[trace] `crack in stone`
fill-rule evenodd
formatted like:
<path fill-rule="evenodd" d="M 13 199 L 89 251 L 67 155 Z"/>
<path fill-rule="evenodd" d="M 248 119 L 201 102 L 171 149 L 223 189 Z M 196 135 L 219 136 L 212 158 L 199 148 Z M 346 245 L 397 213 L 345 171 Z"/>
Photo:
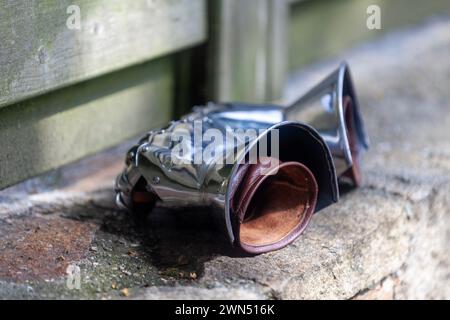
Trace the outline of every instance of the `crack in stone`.
<path fill-rule="evenodd" d="M 392 299 L 395 300 L 397 283 L 396 285 L 394 279 L 398 279 L 398 274 L 397 276 L 398 271 L 395 271 L 383 277 L 378 281 L 363 289 L 359 291 L 348 299 L 350 300 L 354 300 L 362 297 L 368 294 L 372 291 L 377 290 L 377 288 L 382 289 L 384 283 L 389 280 L 392 279 L 394 283 L 392 290 Z M 400 270 L 406 266 L 402 265 L 398 270 Z"/>

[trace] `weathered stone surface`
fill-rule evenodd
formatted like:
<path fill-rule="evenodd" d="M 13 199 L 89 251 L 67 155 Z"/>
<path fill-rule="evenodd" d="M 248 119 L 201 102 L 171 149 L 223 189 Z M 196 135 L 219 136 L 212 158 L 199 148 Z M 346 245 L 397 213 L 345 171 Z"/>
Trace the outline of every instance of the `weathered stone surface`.
<path fill-rule="evenodd" d="M 115 209 L 112 188 L 113 177 L 120 169 L 123 150 L 111 151 L 0 193 L 0 225 L 15 223 L 16 219 L 35 219 L 38 215 L 50 219 L 66 219 L 95 226 L 96 231 L 85 256 L 70 262 L 80 267 L 81 290 L 71 290 L 66 286 L 67 277 L 51 277 L 45 273 L 21 281 L 0 277 L 0 296 L 4 298 L 60 298 L 155 299 L 174 298 L 209 299 L 216 298 L 257 299 L 261 298 L 294 299 L 361 299 L 450 298 L 450 180 L 450 53 L 450 20 L 441 20 L 407 31 L 398 33 L 349 51 L 342 55 L 350 62 L 372 144 L 371 149 L 365 156 L 363 188 L 345 193 L 339 203 L 315 215 L 309 228 L 295 243 L 279 251 L 254 257 L 238 257 L 231 249 L 225 238 L 210 224 L 204 211 L 169 212 L 159 208 L 145 221 L 135 221 L 125 213 Z M 288 97 L 318 80 L 337 64 L 335 60 L 311 68 L 291 81 Z M 0 241 L 4 241 L 5 231 L 1 231 Z"/>

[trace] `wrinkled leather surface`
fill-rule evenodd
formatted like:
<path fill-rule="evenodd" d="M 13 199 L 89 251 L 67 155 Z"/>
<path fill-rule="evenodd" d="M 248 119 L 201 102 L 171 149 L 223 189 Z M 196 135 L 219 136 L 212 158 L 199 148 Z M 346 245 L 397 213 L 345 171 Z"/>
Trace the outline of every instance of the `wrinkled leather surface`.
<path fill-rule="evenodd" d="M 264 175 L 264 161 L 260 163 L 251 165 L 247 164 L 240 166 L 232 193 L 232 208 L 234 216 L 235 233 L 237 237 L 236 245 L 248 253 L 256 254 L 279 249 L 294 241 L 303 231 L 309 222 L 315 209 L 318 192 L 317 182 L 309 169 L 301 163 L 295 162 L 280 163 L 275 170 L 277 173 L 273 175 Z"/>

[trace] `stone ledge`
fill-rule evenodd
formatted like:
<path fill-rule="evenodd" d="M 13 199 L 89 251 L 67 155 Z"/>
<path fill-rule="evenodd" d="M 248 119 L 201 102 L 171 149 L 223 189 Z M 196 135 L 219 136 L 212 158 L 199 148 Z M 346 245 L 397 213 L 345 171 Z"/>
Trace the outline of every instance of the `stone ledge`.
<path fill-rule="evenodd" d="M 293 244 L 282 250 L 250 258 L 236 257 L 223 237 L 197 211 L 168 212 L 158 208 L 145 222 L 137 224 L 124 213 L 114 208 L 112 182 L 121 165 L 124 147 L 94 157 L 0 193 L 0 235 L 9 240 L 0 242 L 0 252 L 17 247 L 21 237 L 13 237 L 24 220 L 29 222 L 28 232 L 35 232 L 37 241 L 45 251 L 50 243 L 38 238 L 48 225 L 53 225 L 57 232 L 69 232 L 58 223 L 40 223 L 38 219 L 55 220 L 68 219 L 93 226 L 95 236 L 91 239 L 91 230 L 83 235 L 91 241 L 88 247 L 67 245 L 63 253 L 57 252 L 52 261 L 59 269 L 50 270 L 29 269 L 27 264 L 14 268 L 0 258 L 1 268 L 13 268 L 0 280 L 0 298 L 52 298 L 161 299 L 168 298 L 209 299 L 213 298 L 260 299 L 285 299 L 450 298 L 450 259 L 447 253 L 450 240 L 450 143 L 448 139 L 450 124 L 449 87 L 450 61 L 444 59 L 450 52 L 450 20 L 440 20 L 409 31 L 398 33 L 350 51 L 345 54 L 351 65 L 373 146 L 365 158 L 363 188 L 343 194 L 341 202 L 317 214 L 306 232 Z M 311 68 L 291 82 L 295 90 L 315 81 L 337 63 L 332 61 Z M 69 264 L 79 265 L 81 272 L 81 290 L 69 290 L 63 277 L 56 271 Z M 72 250 L 84 249 L 81 258 L 72 261 Z M 31 261 L 42 258 L 37 254 L 27 257 Z M 20 278 L 12 276 L 19 271 Z"/>

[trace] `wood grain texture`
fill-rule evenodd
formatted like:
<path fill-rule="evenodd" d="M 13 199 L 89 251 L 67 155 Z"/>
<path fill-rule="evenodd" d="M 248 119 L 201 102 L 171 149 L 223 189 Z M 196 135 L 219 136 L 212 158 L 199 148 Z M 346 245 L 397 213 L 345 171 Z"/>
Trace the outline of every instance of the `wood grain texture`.
<path fill-rule="evenodd" d="M 0 107 L 113 71 L 157 57 L 200 43 L 206 39 L 206 0 L 57 0 L 30 0 L 24 1 L 0 0 Z M 76 5 L 80 7 L 81 30 L 67 28 L 67 20 L 72 16 L 66 12 L 69 5 Z"/>
<path fill-rule="evenodd" d="M 4 108 L 0 109 L 0 189 L 68 163 L 117 144 L 126 139 L 139 135 L 152 128 L 163 125 L 169 120 L 172 112 L 174 84 L 173 58 L 162 58 L 122 70 L 88 81 L 65 88 Z"/>
<path fill-rule="evenodd" d="M 285 40 L 288 4 L 286 0 L 216 0 L 212 2 L 211 15 L 211 40 L 212 44 L 211 57 L 212 72 L 210 73 L 212 98 L 219 101 L 239 100 L 245 102 L 263 102 L 279 98 L 284 81 L 286 56 L 286 46 Z"/>

